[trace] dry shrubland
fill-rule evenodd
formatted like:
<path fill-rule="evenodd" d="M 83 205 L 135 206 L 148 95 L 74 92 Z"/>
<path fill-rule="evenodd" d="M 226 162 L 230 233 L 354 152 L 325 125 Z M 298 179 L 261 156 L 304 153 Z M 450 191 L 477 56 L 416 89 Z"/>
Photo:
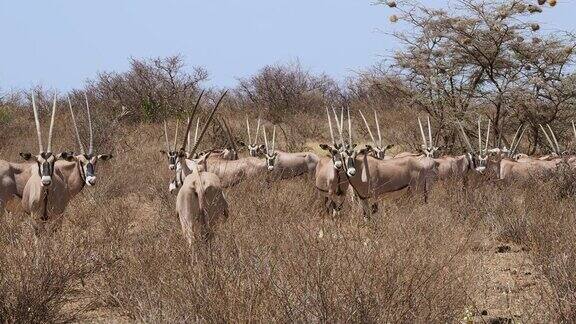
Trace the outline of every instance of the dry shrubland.
<path fill-rule="evenodd" d="M 232 212 L 229 221 L 219 228 L 216 238 L 209 244 L 198 242 L 189 248 L 182 236 L 174 208 L 174 197 L 166 193 L 169 175 L 164 158 L 157 152 L 163 141 L 160 124 L 126 126 L 110 146 L 116 156 L 107 164 L 98 164 L 98 186 L 86 189 L 74 199 L 64 215 L 61 230 L 35 241 L 29 220 L 23 213 L 7 213 L 0 219 L 0 321 L 66 322 L 88 320 L 156 322 L 199 321 L 220 322 L 224 321 L 397 322 L 450 322 L 462 319 L 467 309 L 477 314 L 480 310 L 475 290 L 481 278 L 477 272 L 483 256 L 494 253 L 487 242 L 516 242 L 526 249 L 545 275 L 552 290 L 542 290 L 541 298 L 546 301 L 546 313 L 532 314 L 522 320 L 574 320 L 572 304 L 576 298 L 573 274 L 576 228 L 574 221 L 573 177 L 569 174 L 537 185 L 505 184 L 486 178 L 474 179 L 465 187 L 458 181 L 437 184 L 428 202 L 424 203 L 422 197 L 403 194 L 381 200 L 379 214 L 369 223 L 363 223 L 359 207 L 348 203 L 340 218 L 325 217 L 321 199 L 308 178 L 271 182 L 265 177 L 244 182 L 225 192 Z M 13 161 L 22 144 L 5 140 L 1 155 Z M 58 133 L 57 144 L 73 145 L 71 134 Z M 32 124 L 20 120 L 15 127 L 31 128 Z M 238 135 L 242 126 L 239 121 L 232 124 Z"/>

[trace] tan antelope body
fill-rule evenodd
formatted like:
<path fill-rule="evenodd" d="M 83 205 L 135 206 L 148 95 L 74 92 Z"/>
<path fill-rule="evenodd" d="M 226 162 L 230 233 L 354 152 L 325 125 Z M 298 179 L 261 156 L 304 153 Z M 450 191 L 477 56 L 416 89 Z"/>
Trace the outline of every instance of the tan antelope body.
<path fill-rule="evenodd" d="M 198 160 L 198 167 L 200 170 L 210 172 L 215 174 L 220 178 L 222 187 L 227 188 L 231 187 L 246 179 L 254 178 L 259 175 L 264 175 L 267 171 L 266 162 L 263 160 L 258 158 L 250 157 L 241 158 L 237 160 L 228 160 L 220 158 L 210 158 L 210 152 Z"/>
<path fill-rule="evenodd" d="M 66 181 L 63 174 L 55 168 L 56 161 L 60 159 L 68 159 L 70 156 L 66 152 L 56 155 L 52 153 L 52 139 L 56 109 L 56 95 L 54 97 L 47 149 L 45 151 L 42 143 L 42 139 L 38 114 L 33 94 L 32 101 L 36 127 L 39 150 L 39 155 L 33 155 L 30 153 L 19 153 L 26 160 L 34 159 L 36 163 L 31 166 L 31 175 L 24 187 L 22 195 L 21 205 L 24 211 L 32 216 L 34 222 L 33 224 L 37 234 L 42 232 L 47 221 L 62 219 L 57 217 L 63 213 L 70 199 L 67 194 Z M 56 226 L 60 223 L 56 221 Z"/>
<path fill-rule="evenodd" d="M 348 173 L 348 181 L 361 202 L 365 217 L 370 218 L 373 208 L 368 202 L 369 199 L 375 198 L 407 188 L 411 191 L 416 192 L 422 192 L 426 201 L 428 192 L 436 175 L 438 164 L 434 159 L 426 157 L 408 157 L 386 160 L 379 160 L 360 151 L 360 155 L 347 157 L 347 170 L 354 168 L 354 174 Z"/>
<path fill-rule="evenodd" d="M 526 160 L 522 162 L 515 161 L 508 159 L 502 159 L 500 162 L 500 173 L 499 178 L 503 180 L 508 180 L 512 179 L 517 180 L 529 180 L 535 178 L 540 178 L 548 176 L 557 171 L 560 164 L 565 163 L 565 159 L 545 160 L 539 160 L 535 159 L 530 161 Z"/>
<path fill-rule="evenodd" d="M 320 158 L 317 163 L 315 171 L 315 186 L 318 191 L 324 198 L 324 203 L 327 213 L 332 216 L 336 216 L 340 211 L 343 205 L 349 186 L 346 176 L 343 164 L 343 156 L 345 148 L 342 131 L 343 113 L 341 113 L 341 119 L 339 120 L 333 108 L 334 117 L 340 137 L 340 143 L 337 143 L 334 135 L 331 118 L 328 108 L 326 108 L 328 120 L 328 125 L 333 145 L 323 144 L 319 145 L 322 150 L 327 151 L 328 156 Z"/>
<path fill-rule="evenodd" d="M 180 222 L 183 234 L 188 243 L 192 244 L 194 237 L 198 234 L 203 240 L 210 239 L 213 235 L 214 231 L 217 224 L 225 221 L 228 217 L 228 204 L 222 191 L 222 186 L 219 178 L 215 174 L 208 172 L 199 172 L 195 170 L 183 180 L 184 182 L 178 193 L 176 200 L 176 209 Z M 194 230 L 199 230 L 199 233 L 195 233 Z"/>
<path fill-rule="evenodd" d="M 5 208 L 10 211 L 15 212 L 19 209 L 20 201 L 23 195 L 24 188 L 31 175 L 33 164 L 27 163 L 13 163 L 1 160 L 0 161 L 0 214 L 2 214 Z"/>
<path fill-rule="evenodd" d="M 215 224 L 220 221 L 225 221 L 228 217 L 228 205 L 222 191 L 222 185 L 218 176 L 213 173 L 199 170 L 195 163 L 192 172 L 185 177 L 177 195 L 176 202 L 176 212 L 178 216 L 184 236 L 188 243 L 191 244 L 196 230 L 200 232 L 201 237 L 205 240 L 212 238 Z M 212 110 L 204 127 L 189 154 L 193 157 L 215 113 L 227 92 L 224 92 Z M 192 118 L 189 121 L 185 136 L 184 143 L 178 154 L 178 163 L 187 169 L 185 148 L 187 143 L 187 139 L 190 129 Z M 198 105 L 199 99 L 192 113 L 193 116 Z"/>

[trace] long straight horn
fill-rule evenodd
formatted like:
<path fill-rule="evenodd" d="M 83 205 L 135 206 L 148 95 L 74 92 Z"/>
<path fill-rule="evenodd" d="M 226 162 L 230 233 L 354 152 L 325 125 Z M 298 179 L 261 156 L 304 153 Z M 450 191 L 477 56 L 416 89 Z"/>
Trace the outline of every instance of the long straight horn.
<path fill-rule="evenodd" d="M 348 106 L 347 111 L 348 124 L 349 136 L 349 144 L 352 145 L 352 124 L 350 116 L 350 109 Z"/>
<path fill-rule="evenodd" d="M 191 134 L 189 131 L 187 138 L 188 147 L 185 148 L 185 150 L 188 150 L 190 147 L 191 138 Z M 187 124 L 190 123 L 190 117 L 188 117 L 187 122 Z"/>
<path fill-rule="evenodd" d="M 554 132 L 548 123 L 547 126 L 554 141 L 556 148 L 557 154 L 560 154 L 561 150 Z"/>
<path fill-rule="evenodd" d="M 343 136 L 342 124 L 338 117 L 338 116 L 334 108 L 332 106 L 332 109 L 337 126 L 337 128 L 339 135 L 340 142 L 343 144 L 344 143 Z"/>
<path fill-rule="evenodd" d="M 478 121 L 478 153 L 481 154 L 482 150 L 482 141 L 481 124 L 481 119 L 479 116 Z"/>
<path fill-rule="evenodd" d="M 521 140 L 527 128 L 527 127 L 522 128 L 522 124 L 521 126 L 522 130 L 517 140 L 516 141 L 514 146 L 512 150 L 511 149 L 512 155 L 515 153 L 516 153 L 517 150 Z"/>
<path fill-rule="evenodd" d="M 378 137 L 378 144 L 381 148 L 382 144 L 382 139 L 381 132 L 379 124 L 378 116 L 376 110 L 374 110 L 374 114 L 377 131 Z"/>
<path fill-rule="evenodd" d="M 246 114 L 246 121 L 247 131 L 248 139 L 248 143 L 251 144 L 253 143 L 251 138 L 250 125 L 248 116 Z"/>
<path fill-rule="evenodd" d="M 328 117 L 328 121 L 330 132 L 332 143 L 334 145 L 336 144 L 332 126 L 331 117 L 329 113 L 328 107 L 326 107 L 327 117 Z"/>
<path fill-rule="evenodd" d="M 468 147 L 469 153 L 474 153 L 474 150 L 468 137 L 465 132 L 463 127 L 461 123 L 458 120 L 458 124 L 460 129 L 463 136 L 463 138 L 467 147 Z"/>
<path fill-rule="evenodd" d="M 54 95 L 52 111 L 50 126 L 49 131 L 48 141 L 47 152 L 52 152 L 52 146 L 53 128 L 55 120 L 56 108 L 56 95 Z"/>
<path fill-rule="evenodd" d="M 41 130 L 40 125 L 37 108 L 35 102 L 35 97 L 33 92 L 32 95 L 32 102 L 33 110 L 35 121 L 37 136 L 39 148 L 39 152 L 44 152 L 42 141 Z"/>
<path fill-rule="evenodd" d="M 258 117 L 257 123 L 257 127 L 255 137 L 255 143 L 254 141 L 253 145 L 256 145 L 258 141 L 259 132 L 261 123 L 261 119 L 259 118 Z"/>
<path fill-rule="evenodd" d="M 231 130 L 226 120 L 223 117 L 222 122 L 224 126 L 224 129 L 230 142 L 231 146 L 234 151 L 234 152 L 238 152 L 234 139 L 232 135 Z"/>
<path fill-rule="evenodd" d="M 540 127 L 544 134 L 545 134 L 546 138 L 547 139 L 551 149 L 554 151 L 555 151 L 553 143 L 548 134 L 541 124 L 539 124 Z M 553 152 L 555 153 L 557 152 Z"/>
<path fill-rule="evenodd" d="M 366 126 L 366 127 L 374 145 L 379 145 L 376 141 L 372 133 L 369 125 L 366 119 L 361 110 L 359 110 L 359 112 Z"/>
<path fill-rule="evenodd" d="M 489 139 L 490 133 L 491 124 L 491 120 L 489 118 L 488 123 L 488 127 L 487 132 L 485 145 L 484 154 L 487 154 L 488 150 Z"/>
<path fill-rule="evenodd" d="M 572 121 L 571 124 L 572 124 L 572 128 L 575 139 L 576 139 L 576 126 L 574 121 Z"/>
<path fill-rule="evenodd" d="M 430 120 L 430 118 L 431 117 L 427 116 L 428 133 L 429 141 L 430 148 L 432 148 L 433 147 L 432 132 Z"/>
<path fill-rule="evenodd" d="M 510 145 L 510 150 L 512 153 L 515 146 L 517 139 L 518 136 L 521 130 L 523 125 L 520 125 L 516 132 Z"/>
<path fill-rule="evenodd" d="M 423 139 L 423 144 L 425 148 L 429 148 L 428 147 L 425 134 L 424 131 L 423 126 L 418 116 L 418 120 L 419 128 L 421 133 L 422 141 Z"/>
<path fill-rule="evenodd" d="M 189 154 L 191 155 L 189 156 L 194 156 L 199 144 L 201 141 L 208 127 L 211 122 L 216 111 L 220 105 L 222 101 L 226 95 L 228 91 L 226 90 L 220 98 L 213 109 L 212 110 L 199 136 L 198 140 L 194 145 L 194 146 Z"/>
<path fill-rule="evenodd" d="M 166 148 L 167 152 L 171 152 L 169 142 L 167 128 L 167 124 L 165 119 L 163 123 L 164 125 L 164 130 L 165 140 Z"/>
<path fill-rule="evenodd" d="M 178 118 L 176 121 L 176 123 L 175 132 L 173 145 L 174 149 L 175 150 L 176 150 L 177 144 L 178 135 L 179 127 L 180 122 Z"/>
<path fill-rule="evenodd" d="M 273 126 L 272 143 L 272 155 L 275 151 L 275 137 L 276 129 L 276 125 Z"/>
<path fill-rule="evenodd" d="M 192 122 L 196 113 L 198 107 L 201 99 L 204 93 L 204 89 L 200 94 L 198 98 L 190 116 L 190 119 L 187 126 L 186 131 L 184 138 L 184 142 L 181 148 L 181 149 L 185 150 L 187 146 L 188 136 L 189 133 L 191 129 Z"/>
<path fill-rule="evenodd" d="M 198 140 L 198 133 L 200 121 L 200 117 L 199 119 L 198 117 L 195 129 L 194 142 L 195 144 Z"/>
<path fill-rule="evenodd" d="M 93 152 L 93 142 L 94 144 L 93 132 L 91 116 L 90 109 L 88 101 L 88 98 L 86 93 L 84 93 L 85 97 L 87 113 L 88 120 L 89 126 L 89 146 L 88 153 L 90 156 Z"/>
<path fill-rule="evenodd" d="M 270 152 L 268 143 L 266 130 L 264 126 L 263 129 L 263 131 L 265 146 L 267 154 L 271 153 Z"/>
<path fill-rule="evenodd" d="M 77 141 L 78 145 L 79 145 L 80 153 L 84 155 L 86 153 L 85 152 L 81 139 L 78 128 L 74 113 L 70 99 L 69 95 L 68 97 L 68 100 L 70 112 L 74 128 Z"/>

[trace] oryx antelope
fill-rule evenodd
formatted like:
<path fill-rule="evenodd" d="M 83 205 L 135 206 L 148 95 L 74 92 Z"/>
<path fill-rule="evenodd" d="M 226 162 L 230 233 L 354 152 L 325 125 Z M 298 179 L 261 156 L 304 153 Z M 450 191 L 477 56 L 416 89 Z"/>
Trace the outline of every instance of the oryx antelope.
<path fill-rule="evenodd" d="M 385 146 L 383 144 L 380 127 L 379 125 L 377 112 L 374 109 L 374 117 L 377 131 L 378 141 L 376 141 L 367 120 L 361 110 L 358 110 L 365 124 L 369 134 L 372 141 L 372 145 L 365 145 L 369 149 L 369 153 L 376 158 L 382 160 L 392 158 L 386 155 L 386 151 L 392 148 L 395 144 L 389 144 Z"/>
<path fill-rule="evenodd" d="M 213 235 L 214 227 L 218 222 L 226 220 L 228 216 L 228 204 L 222 191 L 222 187 L 219 177 L 213 173 L 199 170 L 196 164 L 193 166 L 192 172 L 185 177 L 176 199 L 176 211 L 179 218 L 183 233 L 189 244 L 191 244 L 194 236 L 194 232 L 196 228 L 199 230 L 200 234 L 203 239 L 210 239 Z M 197 140 L 189 153 L 193 155 L 196 151 L 215 113 L 227 92 L 224 92 L 212 110 Z M 185 161 L 184 147 L 186 147 L 187 137 L 190 130 L 190 123 L 189 121 L 185 136 L 185 141 L 178 155 L 179 159 L 178 163 L 186 165 Z"/>
<path fill-rule="evenodd" d="M 0 160 L 0 214 L 2 214 L 5 208 L 11 211 L 17 211 L 20 201 L 22 197 L 24 188 L 31 175 L 31 170 L 32 164 L 28 163 L 14 163 Z"/>
<path fill-rule="evenodd" d="M 320 158 L 315 169 L 315 187 L 324 197 L 324 201 L 327 213 L 336 216 L 342 208 L 349 185 L 343 165 L 343 151 L 344 145 L 341 143 L 337 143 L 334 136 L 330 113 L 327 107 L 326 111 L 328 119 L 328 124 L 332 141 L 332 145 L 324 144 L 319 145 L 322 150 L 327 151 L 329 156 Z M 334 113 L 341 139 L 343 137 L 339 125 L 335 111 Z"/>
<path fill-rule="evenodd" d="M 63 213 L 70 199 L 67 190 L 66 179 L 63 173 L 55 168 L 56 161 L 60 159 L 67 159 L 72 156 L 66 152 L 57 155 L 52 152 L 52 140 L 56 110 L 56 96 L 54 96 L 47 148 L 45 150 L 43 146 L 37 107 L 36 107 L 34 95 L 32 95 L 32 103 L 35 121 L 39 151 L 37 155 L 29 153 L 19 153 L 26 160 L 33 160 L 37 163 L 31 167 L 31 175 L 24 187 L 22 194 L 22 199 L 21 204 L 24 211 L 32 215 L 35 229 L 37 234 L 42 233 L 46 222 Z"/>
<path fill-rule="evenodd" d="M 86 152 L 79 133 L 78 127 L 70 99 L 68 98 L 69 107 L 77 142 L 81 154 L 74 156 L 70 156 L 65 160 L 56 162 L 56 169 L 63 174 L 66 181 L 68 193 L 70 199 L 80 192 L 85 185 L 92 186 L 96 185 L 96 166 L 98 161 L 107 161 L 112 158 L 112 154 L 94 154 L 94 137 L 90 109 L 87 95 L 85 94 L 86 109 L 89 129 L 89 140 L 88 151 Z"/>
<path fill-rule="evenodd" d="M 344 152 L 344 165 L 348 181 L 355 194 L 360 200 L 363 210 L 365 218 L 369 219 L 377 206 L 376 202 L 374 205 L 369 204 L 369 199 L 373 199 L 383 195 L 407 188 L 412 191 L 422 191 L 426 201 L 428 191 L 434 178 L 437 169 L 438 163 L 431 158 L 425 157 L 409 157 L 385 160 L 380 160 L 373 157 L 368 154 L 369 149 L 365 148 L 359 151 L 355 149 L 356 144 L 351 144 Z M 352 129 L 349 108 L 348 110 L 349 143 L 353 143 L 352 138 Z"/>
<path fill-rule="evenodd" d="M 276 128 L 274 125 L 273 130 L 271 146 L 269 144 L 265 127 L 263 130 L 266 150 L 264 154 L 265 156 L 267 169 L 275 175 L 282 179 L 292 178 L 304 174 L 312 176 L 315 171 L 318 161 L 318 157 L 316 154 L 308 152 L 292 153 L 277 151 L 275 147 L 275 140 Z"/>
<path fill-rule="evenodd" d="M 263 144 L 259 144 L 258 141 L 260 130 L 261 120 L 259 117 L 257 120 L 257 124 L 256 131 L 253 138 L 251 133 L 250 124 L 248 116 L 246 116 L 246 122 L 248 139 L 248 143 L 241 143 L 248 148 L 249 156 L 254 157 L 260 157 L 264 152 L 265 147 Z"/>

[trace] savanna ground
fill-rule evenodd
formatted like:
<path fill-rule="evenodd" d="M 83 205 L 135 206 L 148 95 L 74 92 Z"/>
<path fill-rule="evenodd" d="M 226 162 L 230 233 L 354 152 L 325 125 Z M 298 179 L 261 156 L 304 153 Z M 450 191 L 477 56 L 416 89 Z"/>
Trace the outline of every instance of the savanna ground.
<path fill-rule="evenodd" d="M 165 159 L 158 151 L 164 144 L 160 125 L 143 124 L 123 128 L 108 146 L 115 156 L 110 162 L 98 164 L 98 183 L 96 187 L 86 188 L 73 200 L 63 217 L 62 228 L 54 234 L 35 240 L 29 219 L 23 213 L 5 213 L 0 220 L 0 322 L 248 322 L 407 322 L 411 323 L 458 322 L 470 317 L 479 322 L 501 319 L 522 322 L 572 322 L 576 319 L 575 302 L 576 228 L 575 221 L 574 176 L 567 174 L 542 182 L 527 184 L 504 184 L 487 178 L 473 178 L 465 188 L 459 180 L 436 184 L 427 204 L 422 197 L 403 194 L 381 199 L 379 213 L 368 223 L 363 222 L 359 208 L 348 203 L 339 219 L 325 218 L 322 203 L 310 180 L 306 177 L 272 183 L 265 178 L 246 181 L 226 191 L 232 215 L 211 244 L 196 243 L 190 249 L 183 239 L 174 209 L 175 198 L 167 192 L 169 177 Z M 17 162 L 19 150 L 36 147 L 33 137 L 4 136 L 0 152 L 3 159 Z M 65 127 L 66 117 L 59 117 L 55 143 L 60 147 L 75 147 L 71 130 Z M 8 129 L 14 131 L 32 130 L 33 125 L 28 116 L 14 121 Z M 327 128 L 309 127 L 322 135 L 308 140 L 327 139 Z M 322 122 L 309 120 L 287 125 L 296 128 Z M 242 123 L 229 117 L 236 134 L 241 134 Z M 205 146 L 209 147 L 215 136 L 209 136 Z"/>

